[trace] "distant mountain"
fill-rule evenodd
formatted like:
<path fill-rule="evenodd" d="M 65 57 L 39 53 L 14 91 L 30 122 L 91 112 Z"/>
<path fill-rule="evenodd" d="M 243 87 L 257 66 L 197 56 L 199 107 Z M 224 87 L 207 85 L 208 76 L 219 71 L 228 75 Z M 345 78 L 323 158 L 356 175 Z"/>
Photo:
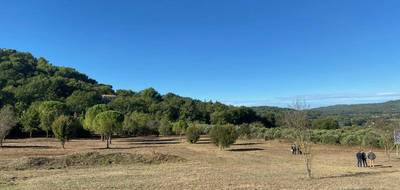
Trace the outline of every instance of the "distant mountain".
<path fill-rule="evenodd" d="M 338 105 L 323 107 L 312 109 L 313 114 L 323 116 L 343 116 L 366 115 L 395 115 L 400 114 L 400 100 L 396 100 L 394 101 L 390 101 L 382 103 L 359 104 L 349 105 Z"/>

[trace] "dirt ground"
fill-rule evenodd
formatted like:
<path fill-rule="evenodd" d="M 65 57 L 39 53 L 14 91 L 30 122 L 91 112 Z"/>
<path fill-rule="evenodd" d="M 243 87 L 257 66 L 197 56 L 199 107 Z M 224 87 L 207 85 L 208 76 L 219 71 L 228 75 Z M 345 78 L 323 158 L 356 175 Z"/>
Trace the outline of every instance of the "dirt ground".
<path fill-rule="evenodd" d="M 161 189 L 165 190 L 188 189 L 319 189 L 400 189 L 400 160 L 394 156 L 391 162 L 387 162 L 382 151 L 377 149 L 377 168 L 357 168 L 355 158 L 356 148 L 338 146 L 314 145 L 313 172 L 314 179 L 306 179 L 305 167 L 301 156 L 292 156 L 289 150 L 290 144 L 286 142 L 253 140 L 240 140 L 229 149 L 222 151 L 210 143 L 206 136 L 197 144 L 190 144 L 180 141 L 179 137 L 147 137 L 145 138 L 126 138 L 114 139 L 110 149 L 104 149 L 105 143 L 95 139 L 81 140 L 73 140 L 67 143 L 65 150 L 61 149 L 59 143 L 52 139 L 39 138 L 29 139 L 7 140 L 4 148 L 0 150 L 0 166 L 4 166 L 23 157 L 48 157 L 87 152 L 118 153 L 150 154 L 155 152 L 182 157 L 186 161 L 157 164 L 139 164 L 78 167 L 69 167 L 62 169 L 48 169 L 6 170 L 0 171 L 0 189 L 33 189 L 38 190 L 71 189 Z"/>

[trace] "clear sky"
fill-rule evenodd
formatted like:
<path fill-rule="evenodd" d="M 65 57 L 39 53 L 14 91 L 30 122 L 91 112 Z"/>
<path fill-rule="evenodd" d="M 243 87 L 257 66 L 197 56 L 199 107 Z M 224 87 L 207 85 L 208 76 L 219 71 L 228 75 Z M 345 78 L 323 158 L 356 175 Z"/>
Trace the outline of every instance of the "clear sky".
<path fill-rule="evenodd" d="M 304 98 L 313 106 L 317 106 L 344 103 L 377 102 L 393 99 L 400 99 L 400 1 L 378 0 L 243 0 L 144 0 L 140 1 L 128 0 L 47 0 L 0 0 L 0 47 L 32 52 L 35 56 L 44 57 L 56 65 L 73 67 L 102 83 L 111 84 L 116 89 L 130 89 L 137 91 L 149 87 L 154 87 L 162 93 L 170 92 L 203 100 L 215 100 L 237 105 L 272 105 L 285 106 L 298 96 Z"/>

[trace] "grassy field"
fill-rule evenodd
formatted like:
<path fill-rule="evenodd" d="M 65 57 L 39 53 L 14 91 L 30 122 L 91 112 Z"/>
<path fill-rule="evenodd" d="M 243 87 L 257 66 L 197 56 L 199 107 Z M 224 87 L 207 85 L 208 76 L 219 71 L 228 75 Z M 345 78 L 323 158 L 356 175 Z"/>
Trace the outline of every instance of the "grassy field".
<path fill-rule="evenodd" d="M 338 146 L 314 145 L 313 171 L 314 179 L 307 179 L 301 156 L 292 156 L 289 151 L 290 144 L 285 142 L 271 141 L 246 141 L 240 140 L 228 150 L 222 151 L 212 145 L 206 137 L 202 138 L 199 144 L 193 144 L 181 143 L 178 137 L 123 138 L 113 140 L 112 149 L 102 149 L 106 145 L 98 140 L 73 140 L 66 144 L 66 150 L 60 149 L 57 141 L 50 139 L 30 139 L 8 140 L 5 148 L 0 150 L 0 166 L 7 166 L 25 157 L 59 157 L 76 153 L 93 152 L 99 152 L 103 154 L 120 153 L 130 153 L 140 155 L 151 155 L 157 153 L 178 156 L 185 160 L 171 162 L 151 163 L 116 164 L 92 166 L 77 166 L 58 169 L 54 168 L 28 168 L 24 170 L 8 169 L 2 169 L 0 176 L 0 189 L 33 189 L 37 190 L 64 189 L 161 189 L 165 190 L 174 189 L 296 189 L 398 189 L 400 185 L 400 160 L 394 157 L 391 163 L 385 161 L 383 152 L 377 151 L 377 168 L 355 168 L 355 156 L 356 148 L 351 148 Z"/>

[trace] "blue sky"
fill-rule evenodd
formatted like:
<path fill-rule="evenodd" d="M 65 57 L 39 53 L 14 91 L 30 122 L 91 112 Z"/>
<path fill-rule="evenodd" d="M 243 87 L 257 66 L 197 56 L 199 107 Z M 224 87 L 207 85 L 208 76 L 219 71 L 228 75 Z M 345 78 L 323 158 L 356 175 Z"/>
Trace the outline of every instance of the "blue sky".
<path fill-rule="evenodd" d="M 298 97 L 303 98 L 313 107 L 327 105 L 372 102 L 379 102 L 394 99 L 400 99 L 400 21 L 400 1 L 356 0 L 259 0 L 221 0 L 203 1 L 179 0 L 148 1 L 64 0 L 55 1 L 34 0 L 0 0 L 1 12 L 0 47 L 32 52 L 36 56 L 46 58 L 56 65 L 73 67 L 102 83 L 111 84 L 116 89 L 131 89 L 137 91 L 149 87 L 154 87 L 162 93 L 170 92 L 203 100 L 216 100 L 235 105 L 269 105 L 286 106 Z"/>

